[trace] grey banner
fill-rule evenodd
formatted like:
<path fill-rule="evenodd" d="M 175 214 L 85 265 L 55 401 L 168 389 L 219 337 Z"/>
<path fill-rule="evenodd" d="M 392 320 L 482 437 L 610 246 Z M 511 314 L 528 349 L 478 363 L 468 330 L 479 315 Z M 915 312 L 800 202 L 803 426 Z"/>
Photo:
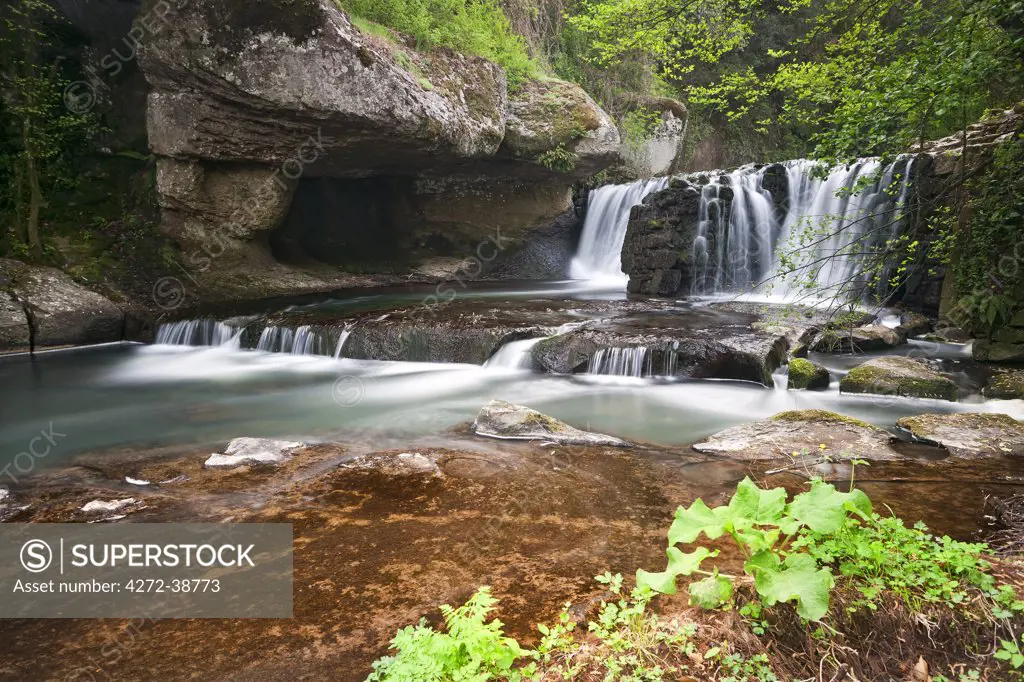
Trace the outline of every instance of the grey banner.
<path fill-rule="evenodd" d="M 292 616 L 292 524 L 128 524 L 0 524 L 0 618 L 288 618 Z"/>

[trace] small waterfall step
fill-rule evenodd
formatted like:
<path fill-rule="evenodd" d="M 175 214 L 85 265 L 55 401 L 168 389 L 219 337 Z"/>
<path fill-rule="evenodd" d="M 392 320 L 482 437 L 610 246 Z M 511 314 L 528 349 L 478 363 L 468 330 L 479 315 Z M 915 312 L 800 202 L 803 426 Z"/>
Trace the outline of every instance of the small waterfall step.
<path fill-rule="evenodd" d="M 507 343 L 499 348 L 484 364 L 484 368 L 519 369 L 531 369 L 533 365 L 532 354 L 533 348 L 547 337 L 535 338 L 515 341 Z"/>

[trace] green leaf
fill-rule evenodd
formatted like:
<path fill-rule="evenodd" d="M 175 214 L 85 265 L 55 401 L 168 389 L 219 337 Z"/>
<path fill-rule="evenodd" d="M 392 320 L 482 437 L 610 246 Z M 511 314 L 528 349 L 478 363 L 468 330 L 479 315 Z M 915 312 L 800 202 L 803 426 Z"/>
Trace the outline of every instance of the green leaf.
<path fill-rule="evenodd" d="M 699 569 L 701 564 L 706 558 L 718 555 L 718 551 L 711 552 L 707 548 L 701 547 L 696 548 L 693 552 L 685 553 L 674 547 L 669 547 L 666 552 L 669 560 L 668 565 L 665 571 L 654 573 L 641 569 L 637 571 L 636 581 L 639 588 L 646 587 L 656 592 L 671 595 L 676 593 L 675 578 L 680 575 L 687 576 Z"/>
<path fill-rule="evenodd" d="M 737 490 L 727 507 L 736 519 L 748 519 L 756 524 L 771 524 L 776 522 L 781 518 L 786 505 L 787 494 L 785 488 L 778 488 L 767 490 L 760 489 L 748 476 L 737 486 Z"/>
<path fill-rule="evenodd" d="M 725 531 L 725 522 L 722 517 L 722 507 L 712 511 L 701 499 L 697 499 L 689 509 L 680 506 L 676 512 L 674 520 L 668 532 L 668 541 L 670 546 L 680 543 L 692 543 L 702 532 L 710 539 L 716 539 L 722 536 Z"/>
<path fill-rule="evenodd" d="M 829 611 L 829 592 L 834 584 L 834 578 L 827 569 L 819 569 L 814 559 L 807 554 L 791 554 L 776 568 L 770 567 L 779 560 L 775 555 L 765 552 L 751 558 L 744 568 L 754 576 L 756 589 L 768 606 L 785 601 L 797 601 L 797 614 L 808 621 L 819 620 Z"/>
<path fill-rule="evenodd" d="M 726 603 L 733 597 L 733 584 L 731 580 L 720 575 L 716 574 L 689 584 L 690 604 L 706 609 L 712 609 L 717 608 Z"/>
<path fill-rule="evenodd" d="M 789 514 L 815 532 L 824 533 L 834 533 L 844 525 L 848 511 L 856 510 L 858 514 L 867 515 L 871 513 L 871 502 L 862 491 L 856 489 L 850 493 L 839 493 L 832 484 L 817 480 L 812 483 L 810 491 L 797 495 L 790 504 L 787 510 Z"/>

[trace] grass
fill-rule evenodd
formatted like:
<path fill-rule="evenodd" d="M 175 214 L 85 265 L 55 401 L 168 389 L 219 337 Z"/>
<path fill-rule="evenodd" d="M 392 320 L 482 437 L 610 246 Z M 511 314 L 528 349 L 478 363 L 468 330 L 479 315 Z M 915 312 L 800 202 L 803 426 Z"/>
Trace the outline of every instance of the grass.
<path fill-rule="evenodd" d="M 413 37 L 419 49 L 426 50 L 434 46 L 445 46 L 460 52 L 477 55 L 498 64 L 505 69 L 511 89 L 518 89 L 526 80 L 540 76 L 540 69 L 530 57 L 525 40 L 513 31 L 507 17 L 494 0 L 336 0 L 341 8 L 350 13 L 356 26 L 369 34 L 391 39 L 391 29 Z"/>

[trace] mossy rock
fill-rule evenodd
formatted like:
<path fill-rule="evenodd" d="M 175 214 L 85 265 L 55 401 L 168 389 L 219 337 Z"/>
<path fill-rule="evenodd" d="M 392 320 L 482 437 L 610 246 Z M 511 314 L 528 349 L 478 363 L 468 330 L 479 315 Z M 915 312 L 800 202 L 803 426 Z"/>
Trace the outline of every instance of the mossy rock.
<path fill-rule="evenodd" d="M 962 413 L 958 414 L 926 414 L 902 418 L 897 421 L 897 427 L 908 432 L 917 440 L 946 448 L 954 457 L 969 458 L 996 456 L 1024 456 L 1024 423 L 1004 414 L 978 413 Z"/>
<path fill-rule="evenodd" d="M 1007 400 L 1024 398 L 1024 371 L 1020 370 L 1011 370 L 999 373 L 991 377 L 987 385 L 984 389 L 983 393 L 986 398 Z"/>
<path fill-rule="evenodd" d="M 588 134 L 601 128 L 604 122 L 602 112 L 589 96 L 577 85 L 554 79 L 527 82 L 522 89 L 514 94 L 509 104 L 511 115 L 508 120 L 504 146 L 514 157 L 535 159 L 560 147 L 572 149 L 576 142 Z"/>
<path fill-rule="evenodd" d="M 882 430 L 862 420 L 837 413 L 819 409 L 809 409 L 805 410 L 793 410 L 779 413 L 770 418 L 774 422 L 804 422 L 827 423 L 831 422 L 881 431 Z"/>
<path fill-rule="evenodd" d="M 492 438 L 512 440 L 534 440 L 549 441 L 565 445 L 585 445 L 623 447 L 631 447 L 629 442 L 611 436 L 581 430 L 547 416 L 530 408 L 498 400 L 493 400 L 482 408 L 472 426 L 472 431 L 477 435 Z"/>
<path fill-rule="evenodd" d="M 899 356 L 883 356 L 869 361 L 851 370 L 842 380 L 840 384 L 841 392 L 945 400 L 957 402 L 959 393 L 957 386 L 950 378 L 931 369 L 924 362 L 911 358 Z"/>
<path fill-rule="evenodd" d="M 802 389 L 815 390 L 827 389 L 830 384 L 830 375 L 828 370 L 805 359 L 793 358 L 789 362 L 788 388 L 798 390 Z"/>
<path fill-rule="evenodd" d="M 974 359 L 981 362 L 1008 363 L 1024 363 L 1024 344 L 1007 343 L 984 339 L 975 341 L 973 348 L 973 355 Z"/>

